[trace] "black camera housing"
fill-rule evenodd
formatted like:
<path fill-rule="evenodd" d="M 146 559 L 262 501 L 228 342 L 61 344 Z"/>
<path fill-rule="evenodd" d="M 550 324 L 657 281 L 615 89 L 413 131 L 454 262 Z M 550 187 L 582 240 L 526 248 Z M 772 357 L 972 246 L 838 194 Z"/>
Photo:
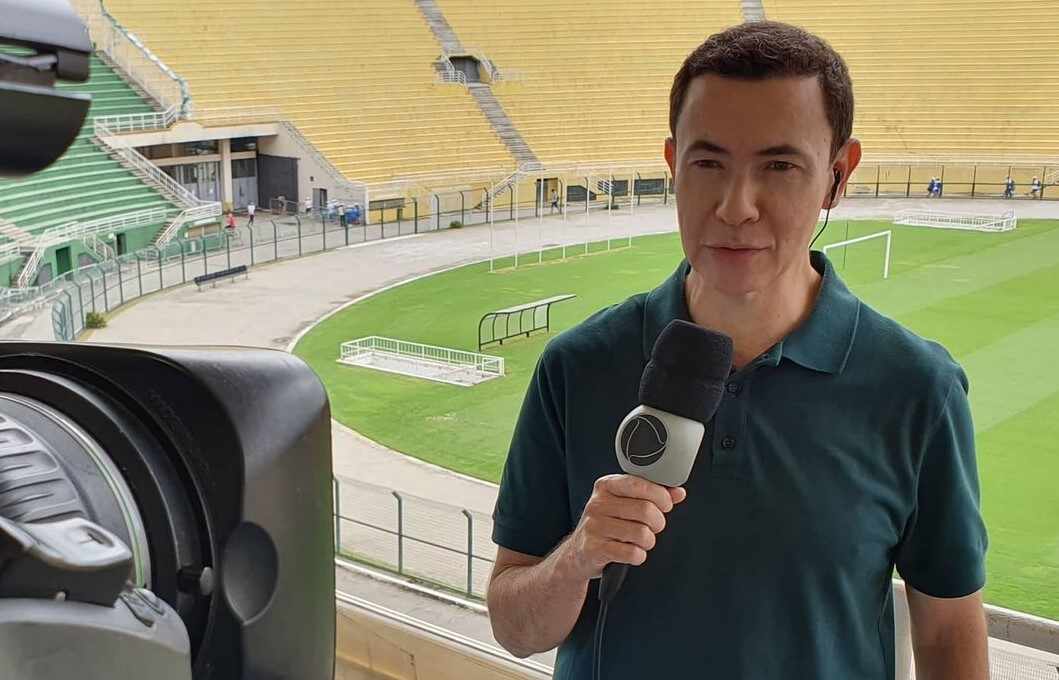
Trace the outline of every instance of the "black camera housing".
<path fill-rule="evenodd" d="M 141 518 L 150 564 L 147 588 L 170 605 L 182 619 L 190 637 L 193 677 L 197 680 L 241 678 L 290 678 L 320 680 L 333 678 L 335 642 L 333 511 L 330 415 L 326 394 L 318 378 L 302 361 L 284 352 L 254 349 L 161 348 L 16 342 L 0 344 L 0 395 L 12 395 L 62 414 L 96 441 L 122 475 Z M 128 528 L 93 489 L 97 472 L 68 462 L 63 479 L 61 471 L 27 470 L 21 489 L 34 482 L 47 492 L 24 496 L 17 521 L 45 522 L 84 515 L 128 543 L 136 543 Z M 60 482 L 76 487 L 67 496 L 52 492 Z M 5 480 L 0 477 L 0 508 L 4 507 Z M 69 495 L 89 500 L 71 506 Z"/>

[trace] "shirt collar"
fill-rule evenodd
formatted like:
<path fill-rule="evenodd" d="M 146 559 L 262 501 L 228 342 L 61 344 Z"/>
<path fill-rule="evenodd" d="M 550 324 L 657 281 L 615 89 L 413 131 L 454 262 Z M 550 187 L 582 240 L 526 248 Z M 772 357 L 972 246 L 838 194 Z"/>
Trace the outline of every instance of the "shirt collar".
<path fill-rule="evenodd" d="M 849 356 L 859 319 L 860 303 L 838 276 L 827 257 L 818 251 L 811 251 L 812 266 L 822 274 L 822 283 L 812 312 L 805 322 L 775 346 L 763 357 L 768 364 L 777 365 L 781 358 L 786 358 L 804 367 L 821 372 L 835 374 L 843 371 Z M 685 297 L 684 282 L 691 268 L 685 259 L 672 275 L 646 296 L 643 332 L 643 360 L 649 360 L 654 344 L 663 328 L 674 319 L 691 320 Z"/>

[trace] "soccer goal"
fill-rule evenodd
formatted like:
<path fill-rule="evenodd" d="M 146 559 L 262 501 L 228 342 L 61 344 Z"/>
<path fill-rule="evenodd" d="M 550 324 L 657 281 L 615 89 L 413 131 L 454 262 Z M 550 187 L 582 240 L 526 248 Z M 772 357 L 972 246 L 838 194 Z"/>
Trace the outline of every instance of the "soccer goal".
<path fill-rule="evenodd" d="M 841 247 L 845 247 L 880 238 L 885 238 L 885 251 L 883 265 L 883 278 L 887 279 L 889 274 L 891 258 L 892 229 L 827 245 L 822 248 L 822 252 L 826 255 L 830 251 Z"/>
<path fill-rule="evenodd" d="M 1017 226 L 1017 218 L 1013 211 L 998 215 L 977 214 L 954 211 L 926 210 L 907 209 L 898 212 L 893 220 L 894 224 L 989 232 L 1004 232 L 1014 230 Z"/>
<path fill-rule="evenodd" d="M 342 343 L 338 363 L 357 366 L 460 386 L 471 386 L 504 375 L 504 358 L 376 336 L 371 336 Z"/>

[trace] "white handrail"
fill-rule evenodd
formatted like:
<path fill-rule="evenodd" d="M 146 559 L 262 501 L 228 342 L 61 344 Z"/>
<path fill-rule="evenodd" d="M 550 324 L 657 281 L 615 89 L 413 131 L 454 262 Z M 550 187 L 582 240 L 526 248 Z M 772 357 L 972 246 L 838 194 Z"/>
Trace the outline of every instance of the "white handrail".
<path fill-rule="evenodd" d="M 443 84 L 450 83 L 465 85 L 467 84 L 467 79 L 465 74 L 461 71 L 453 69 L 451 70 L 441 71 L 437 73 L 436 82 L 443 83 Z"/>
<path fill-rule="evenodd" d="M 97 117 L 92 120 L 98 137 L 101 126 L 105 134 L 112 135 L 154 130 L 166 130 L 179 120 L 179 111 L 175 106 L 161 112 L 146 112 Z"/>
<path fill-rule="evenodd" d="M 187 82 L 178 76 L 158 57 L 145 46 L 140 39 L 123 27 L 104 7 L 101 0 L 72 0 L 72 4 L 88 24 L 90 36 L 97 49 L 104 54 L 143 90 L 158 101 L 166 109 L 174 108 L 182 118 L 189 115 L 193 106 Z"/>
<path fill-rule="evenodd" d="M 16 281 L 17 288 L 28 288 L 39 267 L 44 254 L 49 248 L 74 240 L 90 239 L 104 233 L 120 232 L 131 228 L 164 222 L 168 216 L 168 211 L 162 207 L 150 209 L 108 218 L 103 218 L 87 222 L 71 222 L 44 231 L 37 237 L 33 250 L 20 271 Z"/>
<path fill-rule="evenodd" d="M 143 173 L 151 180 L 172 194 L 174 198 L 185 208 L 200 205 L 205 203 L 160 169 L 133 148 L 125 145 L 122 139 L 118 136 L 108 127 L 106 119 L 99 118 L 95 120 L 95 131 L 96 137 L 122 159 L 126 163 L 134 169 Z"/>
<path fill-rule="evenodd" d="M 163 230 L 159 233 L 154 242 L 154 248 L 160 249 L 166 246 L 176 235 L 184 225 L 221 216 L 222 210 L 221 205 L 218 201 L 188 208 L 181 213 Z"/>

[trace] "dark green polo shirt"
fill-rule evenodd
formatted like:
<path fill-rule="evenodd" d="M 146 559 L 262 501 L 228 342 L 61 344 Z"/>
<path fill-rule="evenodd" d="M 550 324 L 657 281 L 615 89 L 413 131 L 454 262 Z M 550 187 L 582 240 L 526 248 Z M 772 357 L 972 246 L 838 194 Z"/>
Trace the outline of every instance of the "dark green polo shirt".
<path fill-rule="evenodd" d="M 660 678 L 890 680 L 894 677 L 894 629 L 891 582 L 894 566 L 914 589 L 940 598 L 963 597 L 983 588 L 986 534 L 979 510 L 979 488 L 965 374 L 941 346 L 918 337 L 859 301 L 845 286 L 823 254 L 813 252 L 811 261 L 824 280 L 813 312 L 802 327 L 730 377 L 725 398 L 708 428 L 687 486 L 687 500 L 675 508 L 645 565 L 632 570 L 610 609 L 606 626 L 603 676 L 609 680 Z M 689 266 L 685 262 L 659 288 L 599 312 L 551 341 L 542 356 L 524 402 L 504 472 L 495 514 L 494 541 L 507 549 L 544 556 L 575 528 L 597 477 L 621 472 L 614 453 L 615 428 L 637 402 L 638 382 L 657 336 L 669 320 L 689 318 L 683 285 Z M 554 677 L 563 680 L 589 679 L 598 602 L 594 585 L 574 629 L 559 649 Z"/>

